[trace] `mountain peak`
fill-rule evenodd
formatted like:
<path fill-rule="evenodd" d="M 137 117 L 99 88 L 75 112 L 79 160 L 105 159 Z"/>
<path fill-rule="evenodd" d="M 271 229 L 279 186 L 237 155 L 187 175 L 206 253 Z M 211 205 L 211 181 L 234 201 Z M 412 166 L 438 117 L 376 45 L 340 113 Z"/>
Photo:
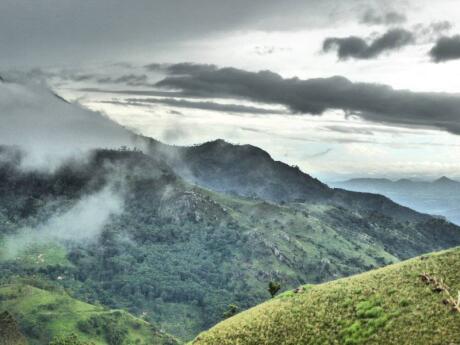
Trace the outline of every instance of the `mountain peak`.
<path fill-rule="evenodd" d="M 179 164 L 174 164 L 178 174 L 192 182 L 216 191 L 235 194 L 246 197 L 254 197 L 275 202 L 299 200 L 309 200 L 328 197 L 333 193 L 331 189 L 319 181 L 304 173 L 298 168 L 274 160 L 269 153 L 258 147 L 251 145 L 240 145 L 229 143 L 221 139 L 217 139 L 197 146 L 179 148 L 181 160 Z"/>
<path fill-rule="evenodd" d="M 442 177 L 434 181 L 433 182 L 433 183 L 440 184 L 444 184 L 457 183 L 457 182 L 445 176 L 442 176 Z"/>
<path fill-rule="evenodd" d="M 243 145 L 233 144 L 226 141 L 222 139 L 217 139 L 212 141 L 211 141 L 189 148 L 189 151 L 193 151 L 198 152 L 202 155 L 204 154 L 212 156 L 219 159 L 223 159 L 222 155 L 224 155 L 226 160 L 250 159 L 254 159 L 258 158 L 264 160 L 270 160 L 272 159 L 269 153 L 258 147 L 251 145 Z"/>

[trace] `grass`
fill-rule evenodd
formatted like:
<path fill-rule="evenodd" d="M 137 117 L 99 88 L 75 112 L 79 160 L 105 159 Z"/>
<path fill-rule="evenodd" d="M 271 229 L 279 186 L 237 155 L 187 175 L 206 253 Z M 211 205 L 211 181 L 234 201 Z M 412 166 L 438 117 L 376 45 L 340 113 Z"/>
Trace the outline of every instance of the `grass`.
<path fill-rule="evenodd" d="M 460 289 L 460 248 L 421 257 L 359 275 L 301 289 L 296 293 L 286 292 L 273 299 L 222 322 L 206 332 L 199 335 L 191 344 L 198 345 L 218 344 L 223 345 L 235 344 L 242 345 L 296 345 L 343 344 L 347 345 L 368 344 L 460 344 L 460 313 L 453 311 L 451 307 L 445 303 L 446 293 L 436 292 L 431 286 L 424 283 L 420 277 L 424 272 L 444 281 L 454 296 Z"/>
<path fill-rule="evenodd" d="M 178 344 L 173 338 L 161 332 L 145 321 L 121 310 L 112 310 L 82 302 L 70 297 L 62 290 L 57 288 L 47 290 L 22 283 L 0 286 L 0 310 L 7 310 L 17 319 L 24 334 L 28 339 L 30 344 L 46 344 L 56 336 L 65 336 L 73 333 L 80 339 L 84 341 L 90 341 L 96 345 L 134 344 L 138 345 L 157 344 Z"/>
<path fill-rule="evenodd" d="M 67 258 L 67 250 L 62 246 L 55 243 L 48 244 L 29 245 L 26 249 L 18 253 L 14 258 L 16 262 L 24 267 L 35 268 L 39 268 L 51 266 L 71 266 L 71 264 Z"/>

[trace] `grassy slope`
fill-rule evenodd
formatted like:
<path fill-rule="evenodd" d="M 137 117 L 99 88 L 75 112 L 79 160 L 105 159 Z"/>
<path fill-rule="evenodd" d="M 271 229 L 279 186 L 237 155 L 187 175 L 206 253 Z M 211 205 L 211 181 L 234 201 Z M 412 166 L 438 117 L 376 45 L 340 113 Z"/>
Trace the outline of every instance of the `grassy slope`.
<path fill-rule="evenodd" d="M 286 344 L 298 345 L 303 344 L 460 344 L 460 313 L 452 311 L 452 307 L 442 302 L 449 297 L 445 292 L 434 293 L 432 285 L 425 284 L 419 276 L 425 272 L 438 279 L 443 279 L 452 295 L 456 297 L 460 287 L 460 248 L 421 258 L 417 258 L 359 275 L 307 288 L 301 293 L 286 293 L 274 299 L 242 313 L 219 324 L 210 330 L 199 335 L 192 344 L 198 345 L 213 344 L 225 345 L 226 344 L 253 345 L 271 344 L 275 345 Z"/>
<path fill-rule="evenodd" d="M 104 345 L 108 344 L 106 333 L 101 329 L 87 327 L 86 333 L 79 329 L 78 324 L 90 319 L 98 320 L 103 324 L 112 323 L 117 329 L 126 328 L 125 343 L 142 345 L 161 344 L 176 344 L 175 340 L 153 328 L 150 324 L 141 319 L 136 318 L 127 312 L 119 310 L 109 310 L 105 308 L 88 304 L 72 298 L 60 290 L 46 290 L 22 283 L 5 285 L 0 287 L 0 310 L 8 310 L 18 320 L 20 325 L 31 344 L 47 344 L 49 340 L 58 335 L 66 335 L 73 333 L 83 340 L 90 340 L 96 345 Z"/>

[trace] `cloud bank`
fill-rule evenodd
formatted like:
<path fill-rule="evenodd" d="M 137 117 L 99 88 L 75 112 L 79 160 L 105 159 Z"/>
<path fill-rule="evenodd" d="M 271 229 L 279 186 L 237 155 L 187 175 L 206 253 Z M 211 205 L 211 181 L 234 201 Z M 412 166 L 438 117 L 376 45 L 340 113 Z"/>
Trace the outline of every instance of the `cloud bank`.
<path fill-rule="evenodd" d="M 387 32 L 368 43 L 365 39 L 355 36 L 351 36 L 343 38 L 334 37 L 330 37 L 324 40 L 322 48 L 324 52 L 337 51 L 338 59 L 345 60 L 352 58 L 357 59 L 370 59 L 375 58 L 385 53 L 403 48 L 408 45 L 415 43 L 415 37 L 413 33 L 404 29 L 397 28 L 388 30 Z"/>
<path fill-rule="evenodd" d="M 79 64 L 83 61 L 106 61 L 114 56 L 123 59 L 137 58 L 147 52 L 153 53 L 167 51 L 178 44 L 201 37 L 243 30 L 285 31 L 329 25 L 331 20 L 345 21 L 354 18 L 355 6 L 362 4 L 377 4 L 378 0 L 324 0 L 320 1 L 314 0 L 234 0 L 230 2 L 226 0 L 196 0 L 192 1 L 176 0 L 138 0 L 131 2 L 115 0 L 82 1 L 30 0 L 0 1 L 0 46 L 8 48 L 3 49 L 0 58 L 1 63 L 17 64 L 44 65 L 65 61 L 69 63 Z"/>
<path fill-rule="evenodd" d="M 55 94 L 44 85 L 15 82 L 0 82 L 0 145 L 12 145 L 20 147 L 26 154 L 23 164 L 24 168 L 54 169 L 64 160 L 92 149 L 99 148 L 118 148 L 123 145 L 131 147 L 136 145 L 135 137 L 132 133 L 101 114 L 83 108 L 77 104 L 67 102 Z"/>
<path fill-rule="evenodd" d="M 145 66 L 146 69 L 152 71 L 159 71 L 165 73 L 169 75 L 193 75 L 205 72 L 211 72 L 216 70 L 219 68 L 215 65 L 211 64 L 201 64 L 186 62 L 182 63 L 172 64 L 163 64 L 155 63 L 149 64 Z"/>
<path fill-rule="evenodd" d="M 389 11 L 384 13 L 380 13 L 373 9 L 368 9 L 363 15 L 360 22 L 364 24 L 371 25 L 386 25 L 401 24 L 407 21 L 407 18 L 405 14 L 394 11 Z"/>
<path fill-rule="evenodd" d="M 429 54 L 434 62 L 441 63 L 439 62 L 444 62 L 452 60 L 460 59 L 460 35 L 456 35 L 451 37 L 443 37 L 439 38 L 434 47 L 430 50 Z"/>
<path fill-rule="evenodd" d="M 344 111 L 347 115 L 356 115 L 368 121 L 393 125 L 441 129 L 456 134 L 460 134 L 460 96 L 455 94 L 426 92 L 414 92 L 406 90 L 397 90 L 385 85 L 378 84 L 353 82 L 343 77 L 319 78 L 302 80 L 298 78 L 292 78 L 286 79 L 277 74 L 270 71 L 250 72 L 233 68 L 224 68 L 214 71 L 201 73 L 196 75 L 174 76 L 167 77 L 156 84 L 160 88 L 180 90 L 185 94 L 208 98 L 213 97 L 219 98 L 228 97 L 240 98 L 262 103 L 283 105 L 289 108 L 292 113 L 320 115 L 329 110 L 339 109 Z"/>
<path fill-rule="evenodd" d="M 150 104 L 160 104 L 175 107 L 192 109 L 196 109 L 234 113 L 263 114 L 272 114 L 279 113 L 282 111 L 260 108 L 251 106 L 247 106 L 238 104 L 225 104 L 213 102 L 205 101 L 207 102 L 193 102 L 182 99 L 168 98 L 127 98 L 126 101 L 130 104 L 135 104 L 135 105 L 152 103 Z"/>

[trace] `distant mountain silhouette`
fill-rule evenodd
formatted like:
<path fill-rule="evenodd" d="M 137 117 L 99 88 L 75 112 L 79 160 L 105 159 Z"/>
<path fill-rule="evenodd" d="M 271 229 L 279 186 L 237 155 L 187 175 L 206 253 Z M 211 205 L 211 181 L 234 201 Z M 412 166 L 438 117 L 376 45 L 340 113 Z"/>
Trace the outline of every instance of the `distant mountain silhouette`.
<path fill-rule="evenodd" d="M 422 181 L 415 181 L 408 179 L 404 179 L 393 181 L 386 179 L 359 178 L 331 184 L 334 186 L 353 191 L 383 194 L 396 202 L 424 213 L 441 216 L 460 225 L 460 182 L 454 180 L 444 176 L 430 182 Z"/>

